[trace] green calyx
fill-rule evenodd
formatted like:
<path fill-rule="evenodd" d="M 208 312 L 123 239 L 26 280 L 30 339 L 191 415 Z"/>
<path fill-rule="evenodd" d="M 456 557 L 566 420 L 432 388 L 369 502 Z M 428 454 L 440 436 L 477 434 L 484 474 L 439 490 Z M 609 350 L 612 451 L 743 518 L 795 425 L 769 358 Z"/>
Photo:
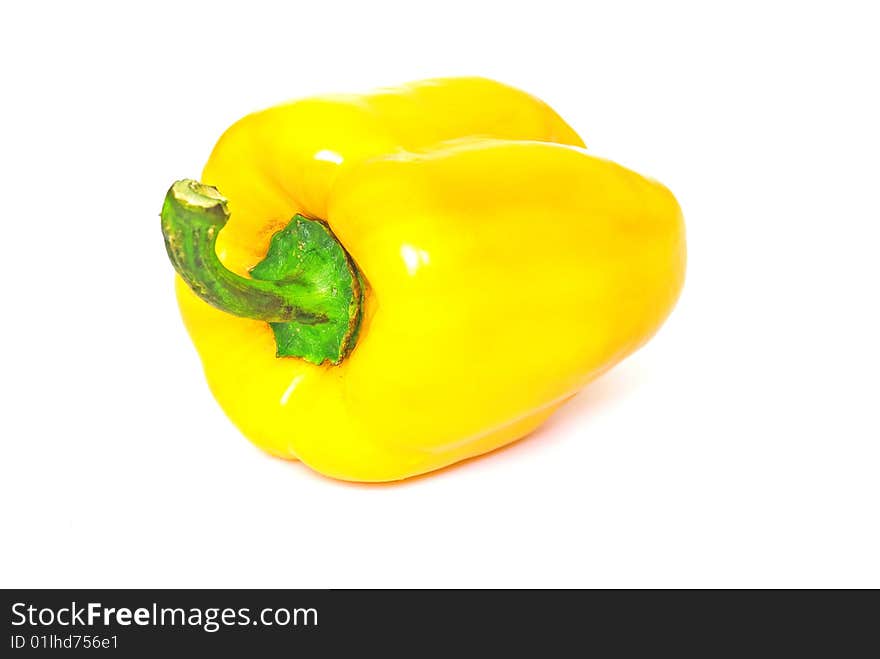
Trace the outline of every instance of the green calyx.
<path fill-rule="evenodd" d="M 250 271 L 251 278 L 243 277 L 226 269 L 216 255 L 215 245 L 219 232 L 229 219 L 226 199 L 214 188 L 189 179 L 173 183 L 166 196 L 161 213 L 162 229 L 169 258 L 179 275 L 199 297 L 218 309 L 234 315 L 268 322 L 274 332 L 278 357 L 299 357 L 317 365 L 327 361 L 338 365 L 354 347 L 360 323 L 363 298 L 363 280 L 353 261 L 324 222 L 296 215 L 287 226 L 272 237 L 266 257 Z"/>

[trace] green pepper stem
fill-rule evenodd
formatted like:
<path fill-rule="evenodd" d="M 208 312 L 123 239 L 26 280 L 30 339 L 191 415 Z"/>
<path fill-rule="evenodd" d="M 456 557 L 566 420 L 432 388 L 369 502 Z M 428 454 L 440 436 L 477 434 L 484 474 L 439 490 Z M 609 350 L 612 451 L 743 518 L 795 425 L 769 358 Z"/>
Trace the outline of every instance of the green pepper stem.
<path fill-rule="evenodd" d="M 362 294 L 359 274 L 350 258 L 324 223 L 297 215 L 286 228 L 273 237 L 268 256 L 252 270 L 252 279 L 230 272 L 221 262 L 216 253 L 216 239 L 229 218 L 226 200 L 216 188 L 191 180 L 182 180 L 173 184 L 166 195 L 161 214 L 162 227 L 167 253 L 175 269 L 192 291 L 207 303 L 231 315 L 270 322 L 275 333 L 279 356 L 298 356 L 317 364 L 327 360 L 338 363 L 353 346 L 360 317 Z"/>

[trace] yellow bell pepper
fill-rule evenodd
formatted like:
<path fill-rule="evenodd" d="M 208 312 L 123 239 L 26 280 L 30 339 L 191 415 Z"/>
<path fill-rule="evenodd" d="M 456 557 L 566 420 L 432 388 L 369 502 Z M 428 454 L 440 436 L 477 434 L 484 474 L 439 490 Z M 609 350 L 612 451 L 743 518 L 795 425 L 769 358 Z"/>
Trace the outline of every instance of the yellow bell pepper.
<path fill-rule="evenodd" d="M 480 77 L 423 81 L 361 95 L 330 95 L 288 103 L 244 117 L 222 136 L 205 166 L 201 183 L 181 180 L 170 189 L 161 215 L 166 246 L 178 273 L 176 289 L 183 320 L 199 353 L 213 394 L 243 435 L 273 455 L 301 461 L 324 475 L 351 481 L 392 481 L 425 473 L 503 446 L 532 432 L 581 388 L 645 343 L 669 315 L 683 284 L 686 257 L 684 227 L 679 205 L 666 187 L 609 161 L 587 154 L 578 135 L 545 103 L 516 89 Z"/>

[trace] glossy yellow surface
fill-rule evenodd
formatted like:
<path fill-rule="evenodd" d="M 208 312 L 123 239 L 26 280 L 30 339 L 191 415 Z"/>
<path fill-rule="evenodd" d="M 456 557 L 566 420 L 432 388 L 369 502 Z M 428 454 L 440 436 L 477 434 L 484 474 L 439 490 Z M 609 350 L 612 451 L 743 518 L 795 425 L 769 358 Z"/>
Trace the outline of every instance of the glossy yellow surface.
<path fill-rule="evenodd" d="M 296 213 L 326 220 L 368 280 L 363 327 L 354 351 L 339 366 L 315 366 L 295 358 L 276 358 L 273 337 L 267 323 L 230 316 L 201 301 L 177 278 L 177 293 L 184 321 L 199 352 L 212 392 L 238 428 L 257 445 L 278 456 L 298 459 L 327 476 L 354 481 L 389 481 L 424 473 L 502 446 L 531 432 L 571 395 L 644 343 L 659 327 L 677 300 L 685 273 L 684 227 L 679 207 L 666 188 L 622 167 L 587 154 L 579 137 L 546 105 L 527 94 L 492 81 L 470 78 L 427 81 L 357 96 L 326 96 L 282 105 L 244 118 L 223 134 L 205 168 L 202 182 L 216 186 L 229 200 L 231 218 L 218 239 L 218 254 L 226 266 L 242 275 L 264 257 L 270 237 Z"/>

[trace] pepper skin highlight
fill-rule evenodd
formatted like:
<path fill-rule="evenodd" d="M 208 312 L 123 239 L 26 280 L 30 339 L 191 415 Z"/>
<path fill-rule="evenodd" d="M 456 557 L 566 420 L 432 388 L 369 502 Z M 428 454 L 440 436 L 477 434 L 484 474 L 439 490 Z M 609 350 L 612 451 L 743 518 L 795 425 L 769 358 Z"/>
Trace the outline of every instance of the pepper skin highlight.
<path fill-rule="evenodd" d="M 177 271 L 176 289 L 183 320 L 199 353 L 211 390 L 228 416 L 248 439 L 275 456 L 299 460 L 325 475 L 351 481 L 393 481 L 425 473 L 492 450 L 529 434 L 582 387 L 648 341 L 674 307 L 684 280 L 686 255 L 683 219 L 677 201 L 663 185 L 586 152 L 578 135 L 546 104 L 516 89 L 480 77 L 424 81 L 359 95 L 324 96 L 288 103 L 244 117 L 221 136 L 198 182 L 181 180 L 169 190 L 161 216 L 167 251 Z"/>

